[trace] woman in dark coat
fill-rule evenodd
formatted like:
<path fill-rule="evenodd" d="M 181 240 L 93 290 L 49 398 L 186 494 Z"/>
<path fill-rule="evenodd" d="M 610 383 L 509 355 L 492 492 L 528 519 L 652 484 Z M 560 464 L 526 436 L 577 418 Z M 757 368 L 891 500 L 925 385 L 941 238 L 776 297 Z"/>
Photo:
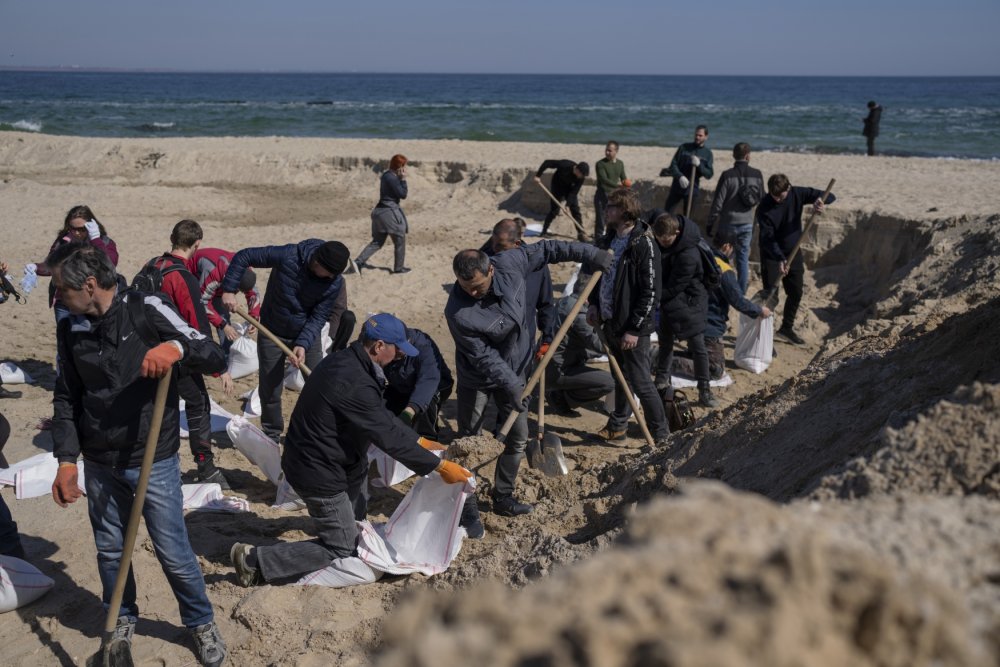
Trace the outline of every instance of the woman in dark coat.
<path fill-rule="evenodd" d="M 718 403 L 710 389 L 709 361 L 704 339 L 708 306 L 708 294 L 704 283 L 701 253 L 698 247 L 701 236 L 698 225 L 688 218 L 654 211 L 652 230 L 661 251 L 661 290 L 658 327 L 659 349 L 655 371 L 657 388 L 664 394 L 670 386 L 674 341 L 686 340 L 694 363 L 695 375 L 698 382 L 699 402 L 706 407 L 716 407 Z"/>
<path fill-rule="evenodd" d="M 384 245 L 387 237 L 391 237 L 394 245 L 394 266 L 392 273 L 406 273 L 411 270 L 404 266 L 405 252 L 405 238 L 408 231 L 408 224 L 405 214 L 400 206 L 400 200 L 407 198 L 408 191 L 405 175 L 406 157 L 397 153 L 391 158 L 389 169 L 382 174 L 380 184 L 380 197 L 378 203 L 371 213 L 372 229 L 372 240 L 355 260 L 359 269 L 368 268 L 367 260 Z"/>

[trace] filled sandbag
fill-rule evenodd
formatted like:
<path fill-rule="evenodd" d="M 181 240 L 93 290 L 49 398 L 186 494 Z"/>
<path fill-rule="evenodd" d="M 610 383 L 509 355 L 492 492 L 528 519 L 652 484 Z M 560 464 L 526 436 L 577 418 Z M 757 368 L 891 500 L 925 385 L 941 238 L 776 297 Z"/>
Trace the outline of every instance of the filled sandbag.
<path fill-rule="evenodd" d="M 259 393 L 259 386 L 255 386 L 253 389 L 245 393 L 240 397 L 245 400 L 243 411 L 243 417 L 248 419 L 251 418 L 259 418 L 262 412 L 261 405 L 261 401 Z"/>
<path fill-rule="evenodd" d="M 235 448 L 262 471 L 266 478 L 278 487 L 274 506 L 282 509 L 293 510 L 305 508 L 304 504 L 284 477 L 281 467 L 281 453 L 280 446 L 259 428 L 244 417 L 234 416 L 227 425 L 226 430 Z"/>
<path fill-rule="evenodd" d="M 230 420 L 234 416 L 218 404 L 210 397 L 210 433 L 215 433 L 225 431 Z M 179 403 L 180 417 L 179 422 L 180 438 L 189 438 L 186 407 L 185 401 L 181 400 Z"/>
<path fill-rule="evenodd" d="M 54 586 L 54 581 L 28 562 L 14 557 L 0 555 L 0 613 L 11 611 L 31 603 L 46 594 Z"/>
<path fill-rule="evenodd" d="M 235 340 L 229 349 L 227 371 L 234 380 L 259 372 L 259 362 L 257 354 L 257 342 L 242 332 L 240 337 Z"/>
<path fill-rule="evenodd" d="M 391 457 L 375 445 L 371 445 L 368 450 L 368 463 L 375 462 L 379 477 L 371 480 L 371 486 L 381 488 L 390 488 L 413 476 L 414 472 Z M 443 455 L 443 451 L 431 451 L 439 458 Z"/>
<path fill-rule="evenodd" d="M 34 384 L 34 379 L 25 371 L 12 362 L 6 361 L 0 364 L 0 378 L 3 384 Z"/>
<path fill-rule="evenodd" d="M 301 370 L 288 363 L 283 382 L 285 388 L 296 392 L 301 391 L 305 383 L 305 378 Z"/>
<path fill-rule="evenodd" d="M 741 313 L 739 320 L 739 332 L 735 343 L 734 362 L 739 367 L 757 374 L 763 373 L 771 364 L 773 356 L 774 317 L 756 318 Z"/>

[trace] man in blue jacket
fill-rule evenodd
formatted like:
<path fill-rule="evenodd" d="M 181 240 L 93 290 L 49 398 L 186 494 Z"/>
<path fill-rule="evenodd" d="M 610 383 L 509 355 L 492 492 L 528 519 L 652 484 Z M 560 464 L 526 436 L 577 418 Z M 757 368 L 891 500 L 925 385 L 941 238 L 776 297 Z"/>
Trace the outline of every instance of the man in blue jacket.
<path fill-rule="evenodd" d="M 348 249 L 341 242 L 307 239 L 296 244 L 247 248 L 234 254 L 222 286 L 222 303 L 231 311 L 237 307 L 236 296 L 242 276 L 248 267 L 272 269 L 268 282 L 260 322 L 292 349 L 293 356 L 288 358 L 295 368 L 304 362 L 313 369 L 322 358 L 320 335 L 323 326 L 330 317 L 344 282 L 341 275 L 350 260 Z M 261 335 L 258 341 L 259 385 L 262 430 L 277 442 L 284 428 L 281 401 L 284 373 L 284 353 L 269 339 Z"/>
<path fill-rule="evenodd" d="M 493 491 L 494 511 L 506 517 L 529 513 L 534 508 L 516 500 L 513 495 L 516 477 L 528 438 L 526 407 L 521 396 L 534 354 L 534 342 L 528 320 L 534 305 L 528 303 L 525 285 L 529 274 L 546 264 L 570 261 L 590 262 L 603 270 L 610 266 L 613 259 L 610 254 L 589 244 L 552 241 L 542 241 L 501 252 L 491 258 L 481 251 L 472 249 L 459 252 L 452 261 L 456 278 L 445 309 L 445 316 L 456 345 L 458 423 L 460 436 L 475 435 L 481 431 L 487 403 L 491 399 L 497 404 L 497 421 L 504 422 L 512 409 L 519 412 L 497 463 Z"/>
<path fill-rule="evenodd" d="M 775 334 L 776 339 L 801 346 L 806 342 L 793 330 L 794 322 L 803 292 L 804 264 L 802 252 L 797 253 L 790 265 L 786 260 L 802 235 L 802 211 L 805 206 L 812 205 L 818 214 L 837 199 L 832 193 L 822 202 L 823 191 L 812 188 L 792 186 L 786 175 L 778 173 L 768 178 L 768 192 L 756 209 L 756 219 L 759 226 L 759 242 L 763 287 L 765 293 L 776 287 L 779 278 L 786 294 L 787 301 L 784 307 L 781 326 Z"/>

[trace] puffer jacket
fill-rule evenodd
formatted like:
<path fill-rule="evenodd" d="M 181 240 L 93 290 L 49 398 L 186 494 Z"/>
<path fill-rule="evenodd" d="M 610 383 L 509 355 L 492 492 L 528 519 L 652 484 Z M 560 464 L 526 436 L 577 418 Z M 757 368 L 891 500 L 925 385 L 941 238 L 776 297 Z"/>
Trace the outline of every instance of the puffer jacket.
<path fill-rule="evenodd" d="M 333 311 L 336 298 L 344 283 L 343 276 L 338 276 L 332 280 L 315 277 L 308 268 L 313 253 L 325 242 L 319 239 L 308 239 L 295 244 L 247 248 L 239 251 L 233 257 L 222 286 L 223 292 L 235 293 L 247 267 L 272 269 L 267 284 L 266 293 L 261 310 L 261 323 L 278 336 L 293 341 L 292 346 L 300 346 L 307 350 L 318 339 L 323 326 Z"/>
<path fill-rule="evenodd" d="M 187 324 L 173 305 L 156 295 L 127 291 L 117 293 L 110 309 L 101 317 L 71 316 L 60 322 L 57 331 L 59 373 L 56 382 L 52 428 L 55 457 L 61 462 L 73 462 L 81 452 L 86 459 L 110 465 L 133 467 L 140 465 L 152 419 L 153 403 L 158 380 L 139 377 L 143 357 L 152 345 L 143 339 L 130 315 L 127 300 L 142 298 L 146 321 L 155 329 L 160 341 L 178 341 L 184 349 L 183 362 L 185 369 L 208 375 L 225 369 L 225 356 L 220 346 Z M 172 376 L 155 458 L 161 460 L 175 454 L 179 447 L 179 414 L 175 372 Z"/>
<path fill-rule="evenodd" d="M 445 309 L 445 316 L 456 346 L 456 368 L 459 385 L 484 389 L 502 389 L 512 394 L 518 391 L 535 349 L 528 323 L 535 305 L 526 302 L 526 276 L 544 265 L 568 261 L 592 262 L 599 254 L 599 249 L 589 244 L 546 240 L 505 251 L 489 258 L 494 270 L 491 289 L 482 299 L 474 299 L 456 283 L 452 287 Z"/>
<path fill-rule="evenodd" d="M 698 245 L 701 235 L 697 223 L 679 214 L 680 232 L 674 243 L 665 249 L 661 247 L 662 287 L 660 298 L 660 330 L 672 333 L 675 339 L 683 340 L 702 333 L 706 325 L 708 300 L 707 290 L 703 282 L 703 267 Z"/>

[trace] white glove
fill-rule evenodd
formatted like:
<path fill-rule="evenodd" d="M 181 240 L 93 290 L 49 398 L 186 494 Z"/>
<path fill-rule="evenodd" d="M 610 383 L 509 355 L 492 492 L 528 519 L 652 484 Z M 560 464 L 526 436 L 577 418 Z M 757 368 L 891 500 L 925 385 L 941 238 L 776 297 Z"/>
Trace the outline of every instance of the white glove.
<path fill-rule="evenodd" d="M 91 240 L 99 239 L 100 235 L 100 229 L 98 223 L 93 219 L 85 223 L 85 227 Z"/>
<path fill-rule="evenodd" d="M 24 266 L 23 272 L 25 276 L 30 275 L 37 275 L 37 264 L 33 263 L 29 263 Z"/>
<path fill-rule="evenodd" d="M 690 158 L 691 165 L 696 167 L 700 166 L 701 161 L 699 157 L 695 155 L 691 155 Z"/>
<path fill-rule="evenodd" d="M 682 175 L 678 180 L 678 182 L 681 188 L 686 190 L 689 186 L 690 182 L 688 178 Z"/>

